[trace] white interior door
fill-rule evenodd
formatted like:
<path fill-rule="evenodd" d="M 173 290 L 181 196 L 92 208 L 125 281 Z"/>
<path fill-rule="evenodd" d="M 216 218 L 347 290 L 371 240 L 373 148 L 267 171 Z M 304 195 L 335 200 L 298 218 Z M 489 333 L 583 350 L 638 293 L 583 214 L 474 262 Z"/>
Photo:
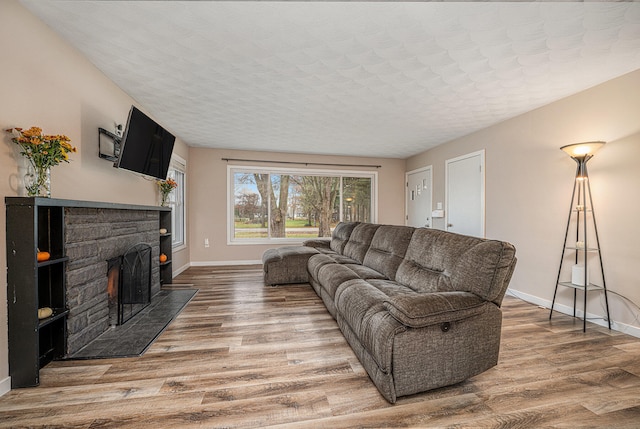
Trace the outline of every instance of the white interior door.
<path fill-rule="evenodd" d="M 406 174 L 406 225 L 416 227 L 432 227 L 431 215 L 432 209 L 432 167 L 427 167 L 411 171 Z"/>
<path fill-rule="evenodd" d="M 480 237 L 484 237 L 484 213 L 485 209 L 484 192 L 484 150 L 451 159 L 446 161 L 446 193 L 445 197 L 446 205 L 446 230 L 462 234 Z"/>

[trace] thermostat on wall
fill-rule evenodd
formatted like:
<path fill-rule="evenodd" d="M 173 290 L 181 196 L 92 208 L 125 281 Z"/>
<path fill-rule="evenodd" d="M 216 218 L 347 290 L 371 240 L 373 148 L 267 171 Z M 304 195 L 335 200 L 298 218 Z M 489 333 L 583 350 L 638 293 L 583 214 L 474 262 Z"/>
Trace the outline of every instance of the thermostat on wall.
<path fill-rule="evenodd" d="M 432 218 L 444 218 L 444 210 L 433 210 L 432 213 Z"/>

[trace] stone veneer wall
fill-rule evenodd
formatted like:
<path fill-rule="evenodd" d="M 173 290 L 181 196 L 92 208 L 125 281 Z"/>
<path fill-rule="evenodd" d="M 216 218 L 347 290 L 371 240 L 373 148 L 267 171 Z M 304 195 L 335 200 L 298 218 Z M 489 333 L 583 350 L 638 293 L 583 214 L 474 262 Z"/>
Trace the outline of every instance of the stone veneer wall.
<path fill-rule="evenodd" d="M 69 259 L 66 276 L 67 304 L 70 311 L 67 321 L 67 354 L 72 355 L 109 328 L 108 300 L 107 295 L 107 260 L 122 255 L 130 247 L 139 243 L 146 243 L 152 247 L 152 274 L 151 297 L 160 291 L 159 253 L 159 212 L 151 210 L 69 207 L 65 209 L 65 250 Z"/>

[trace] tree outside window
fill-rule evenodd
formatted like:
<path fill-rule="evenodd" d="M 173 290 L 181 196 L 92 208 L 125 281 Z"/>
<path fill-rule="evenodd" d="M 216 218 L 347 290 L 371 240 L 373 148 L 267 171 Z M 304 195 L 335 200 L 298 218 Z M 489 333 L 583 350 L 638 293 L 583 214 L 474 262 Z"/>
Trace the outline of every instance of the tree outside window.
<path fill-rule="evenodd" d="M 292 171 L 288 174 L 278 171 L 253 170 L 250 168 L 233 168 L 233 231 L 231 236 L 234 241 L 246 241 L 268 239 L 306 239 L 316 237 L 330 237 L 333 229 L 340 220 L 372 222 L 373 184 L 374 174 L 364 174 L 360 177 L 353 175 L 333 172 L 308 174 Z"/>

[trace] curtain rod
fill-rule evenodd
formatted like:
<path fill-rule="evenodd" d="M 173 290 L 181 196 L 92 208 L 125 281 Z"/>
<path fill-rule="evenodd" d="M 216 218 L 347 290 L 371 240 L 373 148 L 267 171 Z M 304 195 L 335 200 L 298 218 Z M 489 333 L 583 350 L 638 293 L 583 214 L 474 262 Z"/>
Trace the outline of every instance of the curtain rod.
<path fill-rule="evenodd" d="M 305 162 L 283 161 L 258 160 L 246 159 L 224 158 L 220 158 L 224 161 L 254 162 L 263 163 L 286 164 L 293 164 L 309 166 L 329 166 L 352 167 L 359 167 L 380 168 L 383 166 L 379 165 L 353 164 L 327 163 Z"/>

